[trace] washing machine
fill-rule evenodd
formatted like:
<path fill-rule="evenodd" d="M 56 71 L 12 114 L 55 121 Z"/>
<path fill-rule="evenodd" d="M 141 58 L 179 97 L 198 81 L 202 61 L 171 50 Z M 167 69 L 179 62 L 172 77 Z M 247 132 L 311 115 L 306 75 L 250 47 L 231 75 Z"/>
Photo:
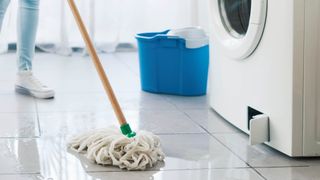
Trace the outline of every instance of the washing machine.
<path fill-rule="evenodd" d="M 295 157 L 304 156 L 320 156 L 320 0 L 210 0 L 210 36 L 211 40 L 210 59 L 210 104 L 213 109 L 233 125 L 250 135 L 250 144 L 264 143 L 277 150 L 289 156 Z"/>

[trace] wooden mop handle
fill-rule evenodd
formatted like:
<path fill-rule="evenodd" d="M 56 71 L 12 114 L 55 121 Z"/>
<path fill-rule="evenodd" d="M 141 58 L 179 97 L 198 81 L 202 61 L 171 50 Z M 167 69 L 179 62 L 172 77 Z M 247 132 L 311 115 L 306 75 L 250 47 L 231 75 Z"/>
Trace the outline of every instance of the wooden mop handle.
<path fill-rule="evenodd" d="M 113 91 L 110 83 L 106 75 L 95 49 L 91 40 L 84 24 L 74 1 L 75 0 L 68 0 L 68 2 L 79 29 L 81 33 L 86 45 L 92 60 L 98 73 L 101 80 L 104 88 L 106 92 L 111 103 L 120 125 L 123 125 L 128 124 L 127 123 L 122 111 Z"/>

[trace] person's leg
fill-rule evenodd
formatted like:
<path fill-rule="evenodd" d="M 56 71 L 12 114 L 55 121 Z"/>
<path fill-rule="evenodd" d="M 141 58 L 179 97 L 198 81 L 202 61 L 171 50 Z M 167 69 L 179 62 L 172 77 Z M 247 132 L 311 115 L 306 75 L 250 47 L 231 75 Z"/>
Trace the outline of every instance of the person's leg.
<path fill-rule="evenodd" d="M 39 0 L 19 0 L 18 23 L 18 31 L 17 29 L 18 35 L 17 51 L 18 59 L 18 73 L 16 85 L 15 89 L 18 93 L 30 95 L 39 98 L 52 98 L 54 95 L 54 91 L 41 83 L 37 78 L 35 78 L 32 72 L 32 61 L 34 56 L 36 35 L 37 31 L 38 24 L 39 8 Z"/>
<path fill-rule="evenodd" d="M 38 25 L 39 7 L 39 0 L 20 0 L 19 2 L 18 21 L 18 28 L 17 32 L 18 42 L 17 46 L 18 64 L 18 70 L 21 71 L 28 70 L 32 70 L 32 60 L 34 55 L 35 45 L 36 34 Z"/>
<path fill-rule="evenodd" d="M 0 31 L 1 33 L 2 25 L 5 13 L 10 2 L 10 0 L 0 0 Z"/>

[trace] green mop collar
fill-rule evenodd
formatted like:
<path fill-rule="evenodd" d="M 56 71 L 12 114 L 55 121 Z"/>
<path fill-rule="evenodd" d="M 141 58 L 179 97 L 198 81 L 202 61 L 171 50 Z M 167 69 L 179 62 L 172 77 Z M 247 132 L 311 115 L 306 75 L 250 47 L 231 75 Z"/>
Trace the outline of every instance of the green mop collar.
<path fill-rule="evenodd" d="M 135 136 L 136 134 L 136 133 L 132 131 L 129 124 L 123 124 L 123 126 L 122 124 L 120 128 L 122 133 L 122 134 L 128 137 L 129 138 L 131 138 Z"/>

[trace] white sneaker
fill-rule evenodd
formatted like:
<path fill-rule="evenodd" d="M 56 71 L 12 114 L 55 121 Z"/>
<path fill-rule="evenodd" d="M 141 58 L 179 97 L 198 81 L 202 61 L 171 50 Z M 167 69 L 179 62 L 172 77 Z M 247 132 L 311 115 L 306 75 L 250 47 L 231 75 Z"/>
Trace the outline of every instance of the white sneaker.
<path fill-rule="evenodd" d="M 22 71 L 17 73 L 17 81 L 15 87 L 16 92 L 20 93 L 21 94 L 30 95 L 34 97 L 39 98 L 46 99 L 53 98 L 55 93 L 54 90 L 49 88 L 41 83 L 34 75 L 33 77 L 32 71 Z"/>

